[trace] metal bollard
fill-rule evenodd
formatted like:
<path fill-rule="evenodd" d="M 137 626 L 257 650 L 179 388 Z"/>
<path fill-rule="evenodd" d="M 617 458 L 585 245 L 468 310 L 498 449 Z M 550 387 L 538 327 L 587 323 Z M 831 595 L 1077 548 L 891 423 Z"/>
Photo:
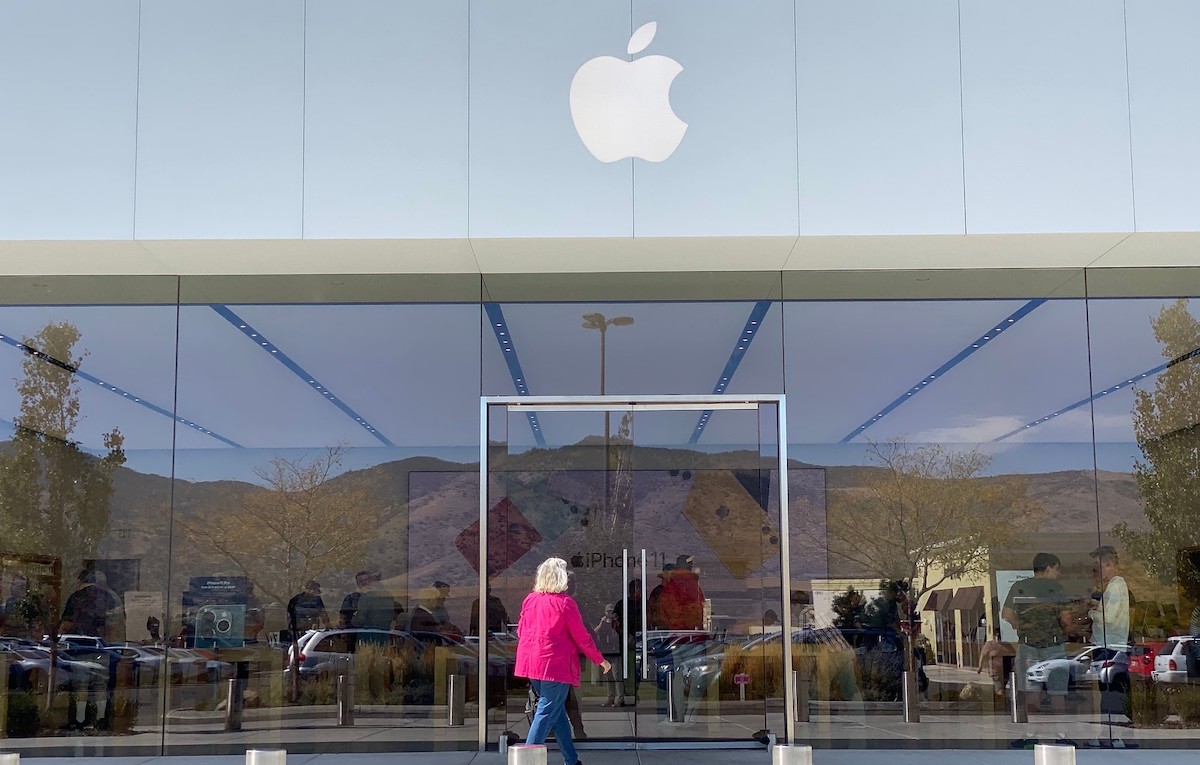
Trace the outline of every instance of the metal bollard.
<path fill-rule="evenodd" d="M 1034 750 L 1034 765 L 1076 765 L 1075 747 L 1063 745 L 1036 744 Z"/>
<path fill-rule="evenodd" d="M 226 732 L 242 731 L 242 710 L 243 704 L 240 689 L 240 682 L 236 679 L 228 679 L 227 684 L 225 719 L 224 728 Z"/>
<path fill-rule="evenodd" d="M 794 722 L 810 722 L 809 690 L 809 683 L 807 675 L 794 670 L 792 687 L 794 696 Z"/>
<path fill-rule="evenodd" d="M 905 670 L 902 674 L 902 692 L 904 719 L 905 723 L 920 723 L 919 697 L 916 685 L 916 674 Z"/>
<path fill-rule="evenodd" d="M 1025 702 L 1024 693 L 1019 689 L 1017 672 L 1014 672 L 1010 674 L 1010 698 L 1011 718 L 1012 722 L 1020 724 L 1028 722 L 1028 713 Z"/>
<path fill-rule="evenodd" d="M 256 750 L 252 749 L 246 751 L 246 765 L 286 765 L 286 750 Z"/>
<path fill-rule="evenodd" d="M 346 675 L 340 675 L 337 679 L 337 725 L 341 727 L 354 726 L 353 710 L 354 706 L 354 695 L 353 678 Z"/>
<path fill-rule="evenodd" d="M 464 726 L 465 720 L 466 676 L 454 674 L 448 676 L 447 705 L 447 725 L 452 726 Z"/>
<path fill-rule="evenodd" d="M 545 745 L 515 744 L 508 748 L 508 765 L 547 765 L 547 751 Z"/>
<path fill-rule="evenodd" d="M 772 750 L 772 765 L 813 765 L 812 747 L 807 745 L 775 745 Z"/>
<path fill-rule="evenodd" d="M 499 735 L 498 742 L 498 750 L 501 756 L 506 756 L 509 746 L 508 731 L 504 731 Z"/>
<path fill-rule="evenodd" d="M 667 693 L 667 722 L 680 723 L 684 722 L 684 710 L 682 702 L 682 688 L 679 688 L 677 674 L 675 670 L 667 671 L 666 677 Z"/>
<path fill-rule="evenodd" d="M 19 753 L 0 753 L 0 765 L 19 765 L 20 757 Z"/>

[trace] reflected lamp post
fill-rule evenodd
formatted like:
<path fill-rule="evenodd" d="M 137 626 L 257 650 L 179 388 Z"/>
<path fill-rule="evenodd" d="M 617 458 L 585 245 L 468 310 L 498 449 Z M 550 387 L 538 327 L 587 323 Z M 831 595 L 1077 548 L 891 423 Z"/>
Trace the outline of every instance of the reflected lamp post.
<path fill-rule="evenodd" d="M 601 313 L 596 312 L 583 315 L 583 328 L 598 330 L 600 335 L 600 394 L 605 396 L 606 388 L 606 334 L 609 327 L 614 326 L 628 326 L 634 324 L 634 318 L 627 316 L 606 317 Z M 610 448 L 610 412 L 606 410 L 604 414 L 604 447 L 606 471 L 605 476 L 605 495 L 604 500 L 605 510 L 608 511 L 610 488 L 609 472 L 612 468 Z"/>

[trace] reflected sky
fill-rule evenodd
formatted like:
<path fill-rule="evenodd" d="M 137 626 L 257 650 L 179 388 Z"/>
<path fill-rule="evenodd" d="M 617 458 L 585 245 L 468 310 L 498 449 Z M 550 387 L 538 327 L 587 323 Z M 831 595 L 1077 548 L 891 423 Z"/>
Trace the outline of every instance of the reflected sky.
<path fill-rule="evenodd" d="M 748 345 L 745 333 L 754 302 L 573 304 L 506 304 L 501 307 L 513 350 L 504 349 L 480 305 L 272 305 L 208 306 L 0 307 L 0 334 L 20 339 L 52 321 L 71 321 L 82 331 L 83 371 L 95 379 L 80 381 L 81 420 L 75 436 L 86 448 L 99 449 L 102 434 L 118 426 L 126 437 L 131 469 L 170 475 L 173 443 L 178 476 L 191 479 L 250 478 L 253 467 L 280 453 L 305 454 L 339 443 L 348 447 L 347 469 L 421 454 L 468 462 L 477 459 L 478 396 L 517 393 L 505 353 L 516 354 L 533 395 L 594 395 L 600 391 L 600 334 L 582 326 L 582 313 L 631 317 L 634 324 L 607 329 L 605 380 L 607 393 L 710 394 L 738 356 L 730 393 L 788 393 L 791 455 L 820 465 L 861 463 L 866 438 L 980 446 L 994 456 L 993 472 L 1031 472 L 1091 468 L 1093 426 L 1101 469 L 1128 471 L 1136 454 L 1130 415 L 1133 386 L 1124 383 L 1165 362 L 1150 321 L 1171 299 L 1120 300 L 836 302 L 770 303 Z M 647 419 L 639 426 L 638 443 L 684 447 L 697 426 L 697 413 Z M 20 408 L 15 386 L 25 354 L 13 344 L 0 344 L 0 417 L 9 429 Z M 736 417 L 715 416 L 695 448 L 738 448 L 748 441 Z M 602 429 L 585 418 L 557 418 L 544 425 L 550 444 L 571 444 Z M 1027 311 L 977 350 L 971 345 L 1023 309 Z M 1062 409 L 1106 388 L 1110 391 L 1068 412 Z M 513 428 L 513 447 L 533 435 Z M 157 409 L 178 412 L 179 427 Z"/>

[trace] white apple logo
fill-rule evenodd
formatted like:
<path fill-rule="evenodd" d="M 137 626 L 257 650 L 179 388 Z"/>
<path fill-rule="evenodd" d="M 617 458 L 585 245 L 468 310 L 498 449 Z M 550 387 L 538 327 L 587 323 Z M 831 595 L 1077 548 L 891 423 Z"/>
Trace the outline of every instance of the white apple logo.
<path fill-rule="evenodd" d="M 650 162 L 660 162 L 668 158 L 678 147 L 688 127 L 672 110 L 669 100 L 671 83 L 683 68 L 677 61 L 665 56 L 653 55 L 627 62 L 611 56 L 598 57 L 585 62 L 575 74 L 570 89 L 570 110 L 575 127 L 586 148 L 600 161 L 609 163 L 630 157 L 637 157 Z M 626 51 L 631 56 L 645 49 L 653 39 L 657 29 L 657 22 L 649 22 L 636 30 L 630 38 Z"/>

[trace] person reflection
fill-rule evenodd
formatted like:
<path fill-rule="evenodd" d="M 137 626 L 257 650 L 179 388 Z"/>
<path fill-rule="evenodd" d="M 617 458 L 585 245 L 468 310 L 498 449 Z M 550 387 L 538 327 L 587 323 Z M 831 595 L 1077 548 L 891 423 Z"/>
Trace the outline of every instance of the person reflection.
<path fill-rule="evenodd" d="M 408 631 L 416 633 L 428 633 L 461 634 L 461 630 L 449 621 L 445 605 L 449 586 L 439 587 L 435 585 L 421 589 L 418 594 L 418 603 L 413 609 L 408 622 Z"/>
<path fill-rule="evenodd" d="M 1001 617 L 1012 626 L 1018 637 L 1016 649 L 1016 673 L 1018 686 L 1023 692 L 1035 689 L 1027 674 L 1031 666 L 1048 660 L 1065 658 L 1065 640 L 1064 623 L 1070 623 L 1071 613 L 1068 596 L 1060 583 L 1061 561 L 1056 555 L 1040 551 L 1032 560 L 1033 577 L 1020 580 L 1012 585 L 1001 611 Z M 1051 661 L 1045 665 L 1045 677 L 1042 682 L 1049 697 L 1047 703 L 1057 712 L 1064 712 L 1070 672 L 1064 662 Z"/>
<path fill-rule="evenodd" d="M 348 628 L 354 625 L 354 618 L 357 612 L 359 601 L 364 591 L 368 589 L 379 573 L 365 570 L 355 574 L 355 581 L 356 589 L 345 596 L 342 602 L 339 612 L 339 627 Z"/>
<path fill-rule="evenodd" d="M 615 604 L 610 603 L 605 606 L 605 613 L 593 629 L 595 636 L 596 643 L 602 654 L 612 662 L 619 663 L 621 652 L 621 637 L 616 629 Z M 606 687 L 606 699 L 602 706 L 607 707 L 617 706 L 618 680 L 618 672 L 615 665 L 603 674 L 601 681 Z"/>
<path fill-rule="evenodd" d="M 357 601 L 357 609 L 353 617 L 353 626 L 382 630 L 392 630 L 397 617 L 403 610 L 392 594 L 382 583 L 382 576 L 377 570 L 369 574 L 362 591 Z"/>
<path fill-rule="evenodd" d="M 630 696 L 636 697 L 641 676 L 636 670 L 636 658 L 640 643 L 639 637 L 643 630 L 642 617 L 642 579 L 631 579 L 628 588 L 628 597 L 615 603 L 614 612 L 615 620 L 614 627 L 618 634 L 624 634 L 629 644 L 626 653 L 627 663 L 625 667 L 625 688 L 618 701 L 618 706 L 625 706 L 625 697 Z M 628 625 L 624 622 L 627 601 Z"/>
<path fill-rule="evenodd" d="M 704 605 L 705 597 L 699 582 L 699 574 L 693 568 L 693 557 L 689 555 L 680 555 L 669 577 L 664 583 L 659 604 L 660 615 L 667 628 L 673 630 L 701 630 L 704 625 Z"/>
<path fill-rule="evenodd" d="M 490 582 L 486 589 L 487 600 L 484 623 L 487 632 L 494 634 L 503 633 L 508 630 L 508 616 L 502 600 L 493 594 Z M 477 597 L 472 603 L 468 634 L 475 636 L 480 636 L 480 602 Z"/>
<path fill-rule="evenodd" d="M 303 591 L 294 596 L 288 601 L 286 609 L 290 634 L 295 639 L 308 630 L 328 628 L 330 623 L 321 594 L 320 584 L 315 580 L 309 580 L 305 585 Z"/>
<path fill-rule="evenodd" d="M 1102 695 L 1101 712 L 1123 714 L 1129 686 L 1128 666 L 1130 622 L 1129 589 L 1120 572 L 1118 554 L 1111 545 L 1103 545 L 1090 552 L 1095 561 L 1093 569 L 1094 585 L 1091 608 L 1088 614 L 1092 621 L 1091 644 L 1104 650 L 1096 652 L 1092 661 L 1103 660 L 1108 666 L 1101 665 L 1100 688 L 1111 692 Z"/>

